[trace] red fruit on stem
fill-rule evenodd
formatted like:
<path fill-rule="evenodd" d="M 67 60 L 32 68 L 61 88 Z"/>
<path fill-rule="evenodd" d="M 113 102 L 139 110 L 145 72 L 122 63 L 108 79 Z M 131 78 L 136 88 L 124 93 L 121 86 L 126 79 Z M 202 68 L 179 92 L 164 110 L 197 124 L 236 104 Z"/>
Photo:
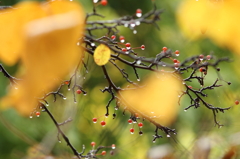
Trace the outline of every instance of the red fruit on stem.
<path fill-rule="evenodd" d="M 68 85 L 69 83 L 69 81 L 65 81 L 64 84 Z"/>
<path fill-rule="evenodd" d="M 239 103 L 238 99 L 237 101 L 236 99 L 235 104 L 238 105 Z"/>
<path fill-rule="evenodd" d="M 142 13 L 142 10 L 141 9 L 137 9 L 136 12 L 137 13 Z"/>
<path fill-rule="evenodd" d="M 144 50 L 145 49 L 145 45 L 141 45 L 141 49 Z"/>
<path fill-rule="evenodd" d="M 174 64 L 175 63 L 178 63 L 178 60 L 177 59 L 173 59 Z"/>
<path fill-rule="evenodd" d="M 162 49 L 164 52 L 167 51 L 168 48 L 167 47 L 163 47 Z"/>
<path fill-rule="evenodd" d="M 139 122 L 141 123 L 138 123 L 138 125 L 141 129 L 143 125 L 143 123 Z"/>
<path fill-rule="evenodd" d="M 92 120 L 94 124 L 95 123 L 97 122 L 97 118 L 93 118 Z"/>
<path fill-rule="evenodd" d="M 76 92 L 77 94 L 81 94 L 82 92 L 79 88 Z"/>
<path fill-rule="evenodd" d="M 101 121 L 101 125 L 104 127 L 106 124 L 106 122 L 105 121 Z"/>
<path fill-rule="evenodd" d="M 128 123 L 131 124 L 132 124 L 133 120 L 132 122 L 132 119 L 128 119 Z"/>
<path fill-rule="evenodd" d="M 116 148 L 115 144 L 112 144 L 112 149 L 115 149 Z"/>
<path fill-rule="evenodd" d="M 206 57 L 208 61 L 209 60 L 211 59 L 211 55 L 207 55 Z"/>
<path fill-rule="evenodd" d="M 125 52 L 128 50 L 126 48 L 122 48 L 122 51 Z"/>
<path fill-rule="evenodd" d="M 93 147 L 97 144 L 95 142 L 91 142 L 91 146 Z"/>
<path fill-rule="evenodd" d="M 130 133 L 133 134 L 134 134 L 134 128 L 130 128 Z"/>
<path fill-rule="evenodd" d="M 35 113 L 38 118 L 40 116 L 40 112 L 36 111 L 38 112 Z"/>
<path fill-rule="evenodd" d="M 106 155 L 106 151 L 102 151 L 101 154 L 102 155 Z"/>
<path fill-rule="evenodd" d="M 107 0 L 101 0 L 101 5 L 106 6 L 108 2 Z"/>
<path fill-rule="evenodd" d="M 115 40 L 116 38 L 115 34 L 114 36 L 113 34 L 111 37 L 112 40 Z"/>

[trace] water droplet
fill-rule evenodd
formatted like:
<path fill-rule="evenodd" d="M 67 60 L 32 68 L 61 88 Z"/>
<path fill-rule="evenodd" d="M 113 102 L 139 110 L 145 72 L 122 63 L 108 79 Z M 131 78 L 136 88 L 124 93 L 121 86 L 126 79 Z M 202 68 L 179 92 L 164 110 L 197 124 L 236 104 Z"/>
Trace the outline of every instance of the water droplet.
<path fill-rule="evenodd" d="M 133 123 L 137 123 L 134 119 Z"/>
<path fill-rule="evenodd" d="M 137 77 L 137 81 L 140 81 L 139 77 L 138 79 Z"/>
<path fill-rule="evenodd" d="M 127 50 L 130 50 L 132 48 L 130 47 L 126 47 Z"/>
<path fill-rule="evenodd" d="M 33 116 L 29 116 L 29 118 L 33 118 Z"/>
<path fill-rule="evenodd" d="M 38 118 L 40 115 L 37 115 Z"/>
<path fill-rule="evenodd" d="M 74 101 L 74 104 L 77 104 L 77 101 Z"/>
<path fill-rule="evenodd" d="M 61 143 L 60 139 L 58 142 Z"/>
<path fill-rule="evenodd" d="M 184 108 L 184 112 L 187 112 L 186 108 L 185 110 Z"/>
<path fill-rule="evenodd" d="M 222 128 L 222 126 L 219 126 L 219 128 Z"/>
<path fill-rule="evenodd" d="M 154 143 L 157 141 L 153 140 L 153 144 Z"/>
<path fill-rule="evenodd" d="M 175 131 L 174 134 L 175 135 L 176 135 Z"/>
<path fill-rule="evenodd" d="M 198 58 L 202 61 L 204 59 L 202 58 Z"/>
<path fill-rule="evenodd" d="M 48 102 L 46 105 L 47 106 L 49 106 Z"/>
<path fill-rule="evenodd" d="M 174 55 L 179 56 L 181 54 L 176 54 Z"/>
<path fill-rule="evenodd" d="M 69 91 L 72 89 L 68 88 L 68 92 Z"/>
<path fill-rule="evenodd" d="M 185 85 L 185 82 L 182 82 L 183 85 Z"/>
<path fill-rule="evenodd" d="M 97 3 L 99 1 L 97 0 L 93 0 L 94 3 Z"/>
<path fill-rule="evenodd" d="M 128 25 L 130 24 L 126 23 L 125 22 L 124 27 L 128 27 Z"/>
<path fill-rule="evenodd" d="M 122 43 L 124 43 L 126 41 L 123 39 L 119 41 Z"/>
<path fill-rule="evenodd" d="M 120 108 L 116 107 L 115 106 L 115 110 L 118 110 Z"/>
<path fill-rule="evenodd" d="M 141 64 L 141 60 L 139 60 L 136 62 L 139 66 Z"/>
<path fill-rule="evenodd" d="M 82 94 L 85 96 L 88 94 L 86 93 Z"/>
<path fill-rule="evenodd" d="M 68 98 L 64 97 L 63 96 L 63 100 L 66 100 Z"/>
<path fill-rule="evenodd" d="M 46 110 L 44 109 L 40 110 L 43 112 Z"/>
<path fill-rule="evenodd" d="M 95 46 L 95 43 L 91 43 L 91 46 Z"/>
<path fill-rule="evenodd" d="M 97 123 L 97 121 L 93 121 L 93 123 Z"/>
<path fill-rule="evenodd" d="M 175 67 L 176 71 L 179 67 Z"/>
<path fill-rule="evenodd" d="M 129 54 L 128 50 L 127 52 L 124 53 Z"/>
<path fill-rule="evenodd" d="M 84 80 L 87 78 L 83 77 Z"/>
<path fill-rule="evenodd" d="M 167 136 L 167 137 L 171 137 L 168 133 Z"/>
<path fill-rule="evenodd" d="M 137 25 L 140 25 L 141 24 L 140 21 L 135 21 L 136 26 Z"/>
<path fill-rule="evenodd" d="M 137 34 L 137 30 L 133 30 L 133 34 Z"/>
<path fill-rule="evenodd" d="M 132 134 L 134 134 L 134 132 L 129 132 Z"/>
<path fill-rule="evenodd" d="M 130 25 L 133 29 L 136 25 L 133 21 Z"/>
<path fill-rule="evenodd" d="M 138 17 L 141 17 L 142 15 L 142 13 L 136 13 L 137 18 Z"/>

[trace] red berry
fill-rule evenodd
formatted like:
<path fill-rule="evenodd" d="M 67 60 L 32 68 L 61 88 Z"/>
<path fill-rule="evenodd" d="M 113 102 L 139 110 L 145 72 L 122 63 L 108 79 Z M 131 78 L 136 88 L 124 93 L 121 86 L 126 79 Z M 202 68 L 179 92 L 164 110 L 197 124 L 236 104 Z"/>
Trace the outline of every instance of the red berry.
<path fill-rule="evenodd" d="M 107 0 L 101 0 L 101 5 L 106 6 L 108 2 Z"/>
<path fill-rule="evenodd" d="M 144 50 L 145 49 L 145 45 L 141 45 L 141 49 Z"/>
<path fill-rule="evenodd" d="M 97 118 L 93 118 L 92 120 L 94 124 L 95 123 L 97 122 Z"/>
<path fill-rule="evenodd" d="M 112 149 L 115 149 L 116 148 L 115 144 L 112 144 Z"/>
<path fill-rule="evenodd" d="M 202 67 L 200 68 L 199 69 L 200 72 L 204 72 L 205 69 Z"/>
<path fill-rule="evenodd" d="M 101 121 L 101 125 L 104 127 L 106 124 L 106 122 L 105 121 Z"/>
<path fill-rule="evenodd" d="M 126 47 L 130 47 L 132 45 L 130 43 L 126 43 L 125 45 Z"/>
<path fill-rule="evenodd" d="M 202 59 L 204 58 L 204 55 L 200 54 L 202 55 L 199 55 L 199 58 Z"/>
<path fill-rule="evenodd" d="M 68 85 L 69 83 L 69 81 L 65 81 L 64 84 Z"/>
<path fill-rule="evenodd" d="M 106 151 L 102 151 L 101 154 L 102 155 L 106 155 Z"/>
<path fill-rule="evenodd" d="M 136 12 L 137 13 L 142 13 L 142 10 L 141 9 L 137 9 Z"/>
<path fill-rule="evenodd" d="M 173 59 L 174 64 L 175 63 L 178 63 L 178 60 L 177 59 Z"/>
<path fill-rule="evenodd" d="M 91 146 L 93 147 L 97 144 L 95 142 L 91 142 Z"/>
<path fill-rule="evenodd" d="M 132 124 L 133 120 L 132 122 L 132 119 L 128 119 L 128 123 L 131 124 Z"/>
<path fill-rule="evenodd" d="M 239 103 L 238 99 L 237 101 L 236 99 L 235 104 L 238 105 Z"/>
<path fill-rule="evenodd" d="M 163 47 L 162 49 L 164 52 L 167 51 L 168 48 L 167 47 Z"/>
<path fill-rule="evenodd" d="M 125 39 L 124 36 L 120 36 L 119 38 L 120 42 L 124 43 Z"/>
<path fill-rule="evenodd" d="M 122 48 L 122 51 L 125 52 L 128 50 L 126 48 Z"/>
<path fill-rule="evenodd" d="M 211 59 L 211 55 L 207 55 L 206 57 L 208 61 L 209 60 Z"/>
<path fill-rule="evenodd" d="M 37 111 L 36 114 L 37 118 L 38 117 L 40 116 L 40 112 Z"/>
<path fill-rule="evenodd" d="M 130 128 L 130 133 L 133 134 L 134 134 L 134 128 Z"/>
<path fill-rule="evenodd" d="M 79 88 L 76 92 L 77 94 L 81 94 L 82 92 Z"/>
<path fill-rule="evenodd" d="M 179 66 L 179 64 L 177 63 L 174 64 L 175 69 L 177 69 Z"/>
<path fill-rule="evenodd" d="M 139 122 L 141 123 L 138 123 L 138 125 L 141 129 L 143 125 L 143 123 Z"/>
<path fill-rule="evenodd" d="M 135 117 L 138 118 L 139 117 L 138 113 L 135 113 Z"/>
<path fill-rule="evenodd" d="M 115 40 L 116 38 L 115 34 L 114 36 L 113 34 L 111 37 L 112 40 Z"/>
<path fill-rule="evenodd" d="M 176 56 L 179 56 L 180 52 L 179 50 L 176 50 L 175 53 Z"/>

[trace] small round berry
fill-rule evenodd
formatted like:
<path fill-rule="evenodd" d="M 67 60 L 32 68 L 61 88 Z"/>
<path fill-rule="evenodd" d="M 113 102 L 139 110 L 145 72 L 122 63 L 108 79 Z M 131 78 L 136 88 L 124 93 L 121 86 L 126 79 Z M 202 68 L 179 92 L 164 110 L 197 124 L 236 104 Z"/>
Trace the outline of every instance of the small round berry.
<path fill-rule="evenodd" d="M 112 149 L 110 152 L 110 155 L 114 155 L 114 151 Z"/>
<path fill-rule="evenodd" d="M 139 135 L 142 136 L 143 134 L 143 132 L 141 131 L 139 131 Z"/>
<path fill-rule="evenodd" d="M 93 118 L 92 120 L 94 124 L 95 123 L 97 122 L 97 118 Z"/>
<path fill-rule="evenodd" d="M 173 59 L 174 64 L 175 63 L 178 63 L 178 60 L 177 59 Z"/>
<path fill-rule="evenodd" d="M 200 54 L 202 55 L 199 55 L 199 58 L 202 59 L 204 58 L 204 55 Z"/>
<path fill-rule="evenodd" d="M 115 40 L 116 38 L 115 34 L 114 36 L 113 34 L 111 37 L 112 40 Z"/>
<path fill-rule="evenodd" d="M 115 144 L 112 144 L 111 148 L 112 146 L 112 149 L 114 149 L 116 148 Z"/>
<path fill-rule="evenodd" d="M 122 48 L 122 51 L 125 52 L 128 50 L 126 48 Z"/>
<path fill-rule="evenodd" d="M 106 151 L 102 151 L 101 154 L 101 155 L 105 156 L 103 155 L 106 155 Z"/>
<path fill-rule="evenodd" d="M 95 142 L 91 142 L 91 146 L 93 147 L 97 144 Z"/>
<path fill-rule="evenodd" d="M 106 6 L 108 2 L 107 0 L 101 0 L 101 5 Z"/>
<path fill-rule="evenodd" d="M 77 94 L 81 94 L 82 92 L 79 88 L 76 92 Z"/>
<path fill-rule="evenodd" d="M 101 125 L 104 127 L 106 124 L 106 122 L 105 121 L 101 121 Z"/>
<path fill-rule="evenodd" d="M 207 55 L 206 57 L 208 61 L 209 60 L 211 59 L 211 55 Z"/>
<path fill-rule="evenodd" d="M 126 43 L 125 45 L 128 49 L 129 47 L 130 49 L 131 45 L 130 43 Z"/>
<path fill-rule="evenodd" d="M 133 120 L 132 122 L 132 119 L 128 119 L 128 123 L 131 124 L 132 124 Z"/>
<path fill-rule="evenodd" d="M 136 15 L 137 17 L 141 17 L 142 15 L 142 10 L 141 9 L 137 9 L 136 11 Z"/>
<path fill-rule="evenodd" d="M 238 105 L 239 103 L 239 101 L 237 99 L 235 102 L 235 105 Z"/>
<path fill-rule="evenodd" d="M 141 45 L 141 49 L 144 50 L 145 50 L 145 45 Z"/>
<path fill-rule="evenodd" d="M 64 84 L 69 85 L 70 82 L 69 81 L 65 81 Z"/>
<path fill-rule="evenodd" d="M 125 39 L 124 36 L 120 36 L 119 39 L 121 43 L 124 43 Z"/>
<path fill-rule="evenodd" d="M 164 52 L 168 50 L 168 48 L 167 47 L 163 47 L 162 49 Z"/>
<path fill-rule="evenodd" d="M 38 112 L 35 113 L 38 118 L 40 116 L 40 112 L 36 111 Z"/>
<path fill-rule="evenodd" d="M 138 118 L 139 116 L 139 114 L 137 113 L 135 113 L 135 117 Z"/>
<path fill-rule="evenodd" d="M 203 67 L 202 67 L 200 68 L 199 69 L 200 72 L 205 72 L 207 70 Z"/>
<path fill-rule="evenodd" d="M 134 134 L 134 128 L 130 128 L 130 133 L 133 134 Z"/>
<path fill-rule="evenodd" d="M 179 68 L 179 64 L 178 63 L 174 63 L 175 70 L 176 69 L 178 69 Z"/>
<path fill-rule="evenodd" d="M 176 56 L 179 56 L 180 52 L 179 50 L 176 50 L 175 53 Z"/>
<path fill-rule="evenodd" d="M 138 123 L 138 125 L 141 129 L 143 125 L 143 123 L 139 122 L 141 123 Z"/>
<path fill-rule="evenodd" d="M 216 68 L 217 71 L 220 71 L 220 68 Z"/>

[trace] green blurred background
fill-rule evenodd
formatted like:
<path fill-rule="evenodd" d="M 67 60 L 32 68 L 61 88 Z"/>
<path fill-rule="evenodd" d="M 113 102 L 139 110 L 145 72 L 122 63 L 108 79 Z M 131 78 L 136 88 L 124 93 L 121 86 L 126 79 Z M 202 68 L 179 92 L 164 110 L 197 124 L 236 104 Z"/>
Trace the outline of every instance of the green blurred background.
<path fill-rule="evenodd" d="M 128 111 L 124 117 L 121 109 L 116 111 L 117 117 L 113 121 L 112 116 L 106 119 L 107 124 L 103 129 L 99 123 L 95 124 L 92 123 L 92 118 L 102 116 L 105 112 L 105 106 L 110 98 L 109 94 L 100 92 L 107 84 L 100 72 L 100 68 L 95 65 L 90 57 L 88 64 L 90 70 L 82 84 L 88 93 L 87 96 L 77 95 L 77 104 L 73 103 L 71 92 L 67 91 L 67 87 L 63 87 L 62 92 L 67 95 L 67 100 L 58 99 L 56 103 L 53 103 L 51 97 L 48 100 L 50 103 L 49 109 L 53 112 L 59 122 L 62 122 L 70 117 L 74 119 L 72 122 L 62 127 L 72 143 L 80 153 L 83 143 L 86 147 L 86 153 L 91 149 L 90 142 L 95 141 L 97 145 L 111 146 L 111 144 L 116 144 L 116 149 L 114 155 L 109 154 L 111 148 L 105 150 L 109 153 L 102 158 L 137 159 L 146 158 L 148 152 L 151 148 L 163 145 L 167 145 L 171 147 L 176 158 L 193 158 L 196 153 L 193 151 L 193 147 L 197 145 L 202 138 L 206 139 L 205 144 L 209 142 L 211 146 L 210 151 L 210 158 L 220 158 L 229 150 L 232 145 L 237 145 L 240 143 L 239 134 L 240 123 L 238 125 L 239 107 L 234 105 L 234 101 L 239 99 L 239 57 L 226 48 L 216 46 L 213 42 L 206 38 L 191 41 L 184 36 L 179 27 L 175 15 L 180 4 L 180 0 L 172 0 L 170 1 L 156 1 L 157 9 L 164 9 L 161 19 L 158 23 L 160 30 L 151 25 L 143 24 L 136 28 L 138 34 L 133 34 L 132 30 L 122 27 L 120 30 L 122 35 L 134 46 L 141 46 L 143 43 L 147 48 L 143 51 L 139 51 L 139 56 L 144 56 L 153 57 L 160 52 L 163 45 L 173 50 L 180 50 L 181 54 L 178 59 L 182 60 L 193 55 L 214 53 L 216 57 L 230 57 L 234 61 L 230 63 L 224 62 L 220 64 L 222 78 L 227 81 L 231 81 L 232 85 L 228 86 L 225 82 L 221 81 L 222 87 L 209 91 L 209 97 L 205 100 L 217 107 L 224 107 L 233 106 L 233 108 L 223 114 L 218 112 L 217 119 L 225 126 L 220 129 L 214 126 L 214 124 L 212 112 L 203 107 L 196 109 L 191 109 L 186 112 L 182 110 L 189 105 L 189 99 L 185 98 L 181 101 L 180 110 L 177 118 L 174 124 L 169 127 L 176 128 L 178 134 L 171 138 L 164 137 L 155 143 L 152 143 L 152 136 L 154 133 L 155 127 L 146 121 L 143 128 L 144 136 L 139 136 L 137 132 L 133 135 L 129 134 L 130 125 L 126 122 L 130 115 Z M 58 144 L 56 127 L 47 115 L 43 113 L 39 118 L 35 117 L 31 119 L 27 117 L 21 117 L 13 108 L 0 112 L 0 158 L 12 159 L 25 158 L 44 158 L 45 154 L 59 158 L 72 158 L 72 153 L 70 149 L 63 140 Z M 140 7 L 144 13 L 151 10 L 153 6 L 151 0 L 110 0 L 107 6 L 98 5 L 97 12 L 107 16 L 103 19 L 113 19 L 122 16 L 135 14 L 135 10 Z M 1 73 L 0 78 L 0 97 L 6 95 L 9 82 Z M 216 72 L 210 69 L 206 79 L 206 85 L 212 84 L 218 77 Z M 92 0 L 79 0 L 87 14 L 92 11 Z M 122 84 L 124 80 L 120 75 L 115 75 L 115 69 L 109 68 L 111 74 L 115 76 L 114 81 L 119 84 Z M 0 5 L 13 5 L 17 3 L 17 0 L 1 0 Z M 9 67 L 3 64 L 7 71 L 14 75 L 18 66 Z M 130 73 L 131 80 L 137 80 L 131 69 L 126 68 Z M 114 109 L 114 103 L 111 103 L 110 114 L 112 114 Z M 145 71 L 139 71 L 140 75 L 144 77 Z M 105 35 L 105 31 L 101 31 L 98 36 Z M 193 83 L 192 87 L 198 87 L 197 83 Z M 101 18 L 94 18 L 90 20 L 102 19 Z"/>

